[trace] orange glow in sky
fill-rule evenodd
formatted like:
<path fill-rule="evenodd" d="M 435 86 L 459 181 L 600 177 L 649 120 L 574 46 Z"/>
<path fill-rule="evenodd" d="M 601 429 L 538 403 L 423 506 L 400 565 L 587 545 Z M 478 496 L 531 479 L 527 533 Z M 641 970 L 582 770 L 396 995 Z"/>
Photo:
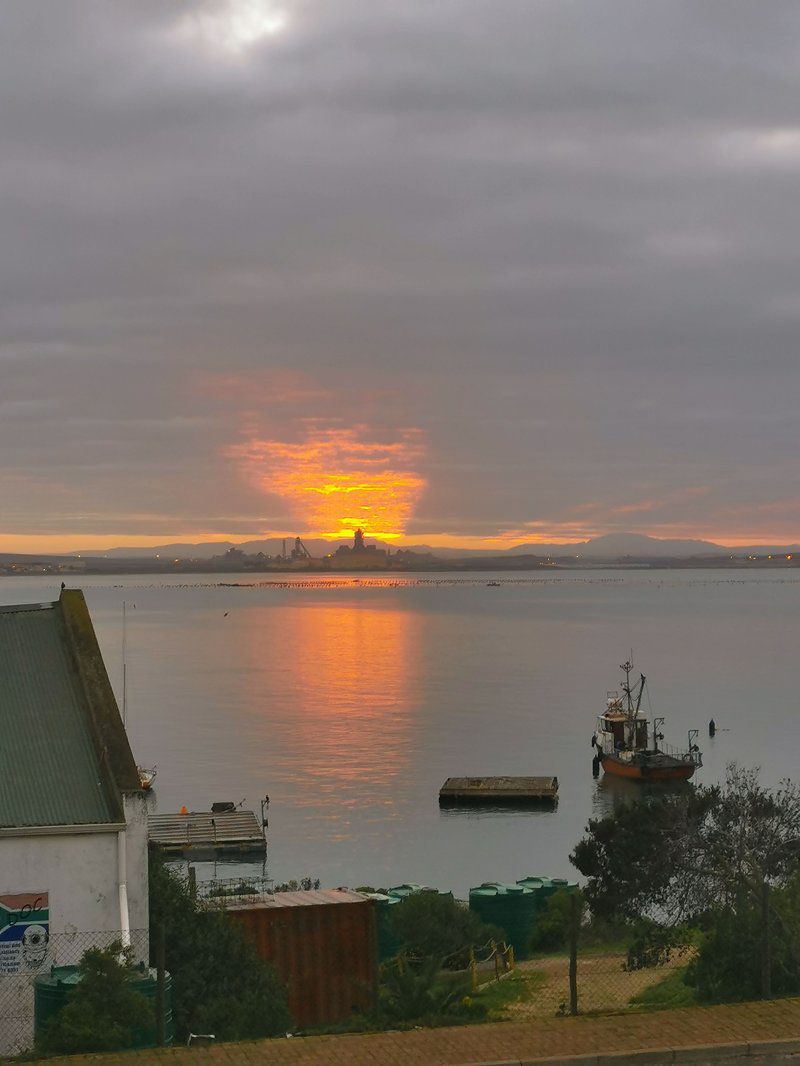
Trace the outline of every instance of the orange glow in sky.
<path fill-rule="evenodd" d="M 356 427 L 313 429 L 302 443 L 290 443 L 253 436 L 245 443 L 231 448 L 230 454 L 241 461 L 246 472 L 264 492 L 278 495 L 288 502 L 302 531 L 321 537 L 348 538 L 359 528 L 368 536 L 388 541 L 402 536 L 427 482 L 412 468 L 422 452 L 421 436 L 417 430 L 403 430 L 399 438 L 389 443 L 371 439 L 367 426 Z"/>

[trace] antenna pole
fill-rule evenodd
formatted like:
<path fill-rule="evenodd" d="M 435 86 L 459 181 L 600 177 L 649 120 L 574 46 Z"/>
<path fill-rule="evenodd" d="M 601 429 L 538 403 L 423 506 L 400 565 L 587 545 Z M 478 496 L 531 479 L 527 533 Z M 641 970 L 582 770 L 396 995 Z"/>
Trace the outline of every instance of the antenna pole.
<path fill-rule="evenodd" d="M 127 639 L 126 616 L 126 601 L 123 600 L 122 608 L 123 620 L 122 648 L 123 684 L 123 702 L 122 714 L 123 724 L 126 724 L 127 708 L 127 674 L 126 651 Z"/>

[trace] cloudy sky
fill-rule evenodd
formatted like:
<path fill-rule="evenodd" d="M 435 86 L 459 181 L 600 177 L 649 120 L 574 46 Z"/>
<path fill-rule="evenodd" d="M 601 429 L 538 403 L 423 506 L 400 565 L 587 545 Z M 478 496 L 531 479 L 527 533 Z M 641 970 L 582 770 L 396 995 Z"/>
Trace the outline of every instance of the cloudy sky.
<path fill-rule="evenodd" d="M 800 514 L 800 7 L 795 0 L 148 0 L 3 0 L 0 26 L 0 548 L 16 550 L 347 531 L 356 524 L 399 540 L 472 545 L 574 539 L 618 529 L 744 543 L 797 540 Z"/>

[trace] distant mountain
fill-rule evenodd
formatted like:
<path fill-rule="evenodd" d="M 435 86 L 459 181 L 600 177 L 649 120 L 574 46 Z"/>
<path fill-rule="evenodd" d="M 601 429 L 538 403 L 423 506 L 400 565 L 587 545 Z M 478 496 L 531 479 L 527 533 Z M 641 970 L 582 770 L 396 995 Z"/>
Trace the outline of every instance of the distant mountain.
<path fill-rule="evenodd" d="M 733 550 L 738 554 L 751 552 L 755 549 L 731 549 L 711 542 L 700 540 L 667 540 L 636 533 L 611 533 L 576 543 L 522 543 L 506 549 L 488 549 L 430 548 L 424 545 L 413 546 L 416 551 L 430 551 L 443 558 L 461 557 L 466 558 L 510 555 L 530 555 L 542 557 L 574 557 L 579 554 L 582 558 L 614 560 L 631 556 L 639 558 L 678 558 L 708 555 L 729 554 Z"/>
<path fill-rule="evenodd" d="M 518 545 L 509 550 L 515 554 L 528 553 L 565 556 L 566 555 L 597 559 L 617 559 L 631 556 L 639 558 L 680 558 L 707 555 L 730 554 L 730 549 L 708 541 L 684 539 L 663 539 L 637 533 L 613 533 L 592 538 L 584 542 L 571 544 L 536 544 Z"/>

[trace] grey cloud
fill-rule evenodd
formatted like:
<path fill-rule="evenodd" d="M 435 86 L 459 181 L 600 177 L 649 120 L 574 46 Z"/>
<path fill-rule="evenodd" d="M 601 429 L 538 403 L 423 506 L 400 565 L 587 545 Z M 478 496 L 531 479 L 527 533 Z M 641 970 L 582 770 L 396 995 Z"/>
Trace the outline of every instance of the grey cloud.
<path fill-rule="evenodd" d="M 283 0 L 288 27 L 237 57 L 175 35 L 186 5 L 145 2 L 6 0 L 0 42 L 0 445 L 17 527 L 40 522 L 48 507 L 41 485 L 58 484 L 66 495 L 58 518 L 108 528 L 114 513 L 160 515 L 186 529 L 202 521 L 281 521 L 281 504 L 240 481 L 223 452 L 241 430 L 231 406 L 198 399 L 191 383 L 205 373 L 251 375 L 292 366 L 337 391 L 341 417 L 420 425 L 429 439 L 425 473 L 432 485 L 416 516 L 422 530 L 487 528 L 561 519 L 583 501 L 669 495 L 707 481 L 718 486 L 710 499 L 676 503 L 691 532 L 713 533 L 744 500 L 790 497 L 798 381 L 797 101 L 800 12 L 795 2 L 590 0 L 378 0 Z M 274 409 L 263 416 L 275 435 L 296 431 L 296 411 Z"/>

